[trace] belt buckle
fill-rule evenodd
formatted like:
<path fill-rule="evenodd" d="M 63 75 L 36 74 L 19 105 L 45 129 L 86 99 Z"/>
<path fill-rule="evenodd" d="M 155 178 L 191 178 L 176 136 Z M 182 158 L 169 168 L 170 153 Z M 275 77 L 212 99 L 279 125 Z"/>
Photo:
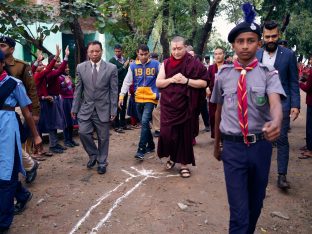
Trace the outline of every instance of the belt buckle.
<path fill-rule="evenodd" d="M 248 134 L 247 137 L 246 137 L 249 143 L 253 144 L 256 143 L 257 139 L 256 140 L 256 135 L 254 134 Z M 252 140 L 250 140 L 247 138 L 250 138 L 250 136 Z M 244 142 L 246 143 L 248 142 L 245 142 L 245 139 Z"/>

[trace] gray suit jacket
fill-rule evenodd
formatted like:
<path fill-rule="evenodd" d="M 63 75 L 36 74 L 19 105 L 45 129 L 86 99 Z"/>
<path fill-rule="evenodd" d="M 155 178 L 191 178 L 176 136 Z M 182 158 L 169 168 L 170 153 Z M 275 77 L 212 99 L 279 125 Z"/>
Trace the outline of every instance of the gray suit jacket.
<path fill-rule="evenodd" d="M 95 89 L 92 83 L 92 66 L 90 61 L 84 62 L 78 65 L 76 70 L 78 78 L 74 95 L 72 110 L 73 113 L 78 113 L 77 118 L 84 120 L 88 120 L 92 114 L 95 108 L 100 120 L 103 122 L 109 122 L 111 114 L 112 115 L 116 116 L 117 112 L 118 94 L 118 74 L 117 67 L 110 63 L 105 62 L 101 60 L 100 68 L 99 68 L 97 80 Z"/>

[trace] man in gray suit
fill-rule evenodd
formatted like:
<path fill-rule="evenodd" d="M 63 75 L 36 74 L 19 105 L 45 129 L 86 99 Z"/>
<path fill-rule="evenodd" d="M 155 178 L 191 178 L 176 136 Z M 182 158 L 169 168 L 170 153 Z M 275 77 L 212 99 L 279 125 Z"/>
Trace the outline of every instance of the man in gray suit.
<path fill-rule="evenodd" d="M 109 121 L 114 120 L 117 112 L 118 86 L 118 74 L 116 66 L 110 63 L 105 62 L 101 59 L 102 55 L 102 44 L 97 41 L 93 41 L 88 44 L 87 49 L 88 56 L 90 60 L 82 63 L 78 65 L 76 70 L 78 79 L 74 95 L 72 110 L 72 117 L 76 118 L 77 115 L 79 126 L 79 135 L 84 148 L 89 156 L 89 160 L 86 167 L 90 169 L 98 162 L 98 173 L 102 174 L 106 173 L 109 142 Z M 98 138 L 98 148 L 96 145 L 92 137 L 94 129 L 95 128 Z"/>

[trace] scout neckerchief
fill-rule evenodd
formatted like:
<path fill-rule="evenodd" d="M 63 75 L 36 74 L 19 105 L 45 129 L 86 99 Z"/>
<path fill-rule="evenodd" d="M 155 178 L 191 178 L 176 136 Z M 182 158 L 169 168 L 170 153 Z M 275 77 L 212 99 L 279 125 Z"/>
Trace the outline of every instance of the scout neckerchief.
<path fill-rule="evenodd" d="M 236 60 L 234 63 L 234 68 L 239 71 L 241 72 L 238 82 L 237 88 L 238 108 L 238 115 L 239 123 L 244 139 L 245 144 L 249 145 L 249 143 L 247 139 L 248 131 L 248 106 L 247 93 L 246 76 L 247 72 L 251 71 L 252 70 L 256 67 L 258 63 L 258 59 L 256 59 L 246 67 L 244 69 Z"/>
<path fill-rule="evenodd" d="M 0 76 L 0 82 L 8 75 L 6 71 L 3 71 L 1 75 Z"/>

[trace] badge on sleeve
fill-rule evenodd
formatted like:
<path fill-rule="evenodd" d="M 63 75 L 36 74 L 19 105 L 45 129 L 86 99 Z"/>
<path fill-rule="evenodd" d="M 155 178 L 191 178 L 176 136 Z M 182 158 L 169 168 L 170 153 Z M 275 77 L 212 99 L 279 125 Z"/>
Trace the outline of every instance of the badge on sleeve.
<path fill-rule="evenodd" d="M 256 99 L 256 104 L 259 106 L 263 106 L 266 102 L 266 96 L 258 96 Z"/>

